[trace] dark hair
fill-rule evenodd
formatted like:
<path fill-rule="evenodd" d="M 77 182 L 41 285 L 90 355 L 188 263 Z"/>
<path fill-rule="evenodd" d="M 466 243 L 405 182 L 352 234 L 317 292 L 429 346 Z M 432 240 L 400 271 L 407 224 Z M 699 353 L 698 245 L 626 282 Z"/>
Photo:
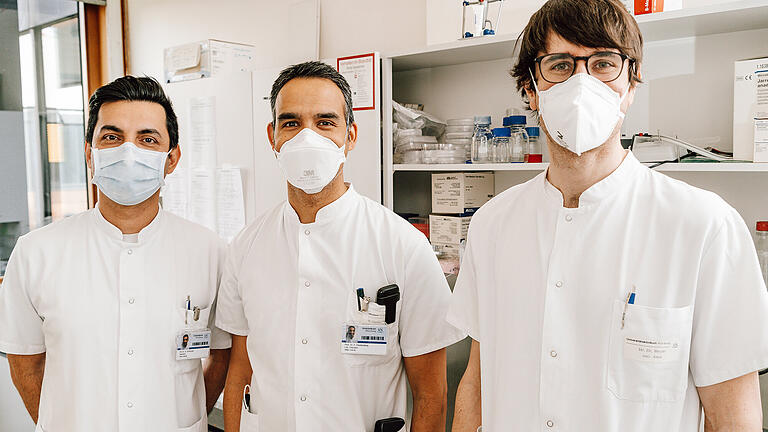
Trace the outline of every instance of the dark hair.
<path fill-rule="evenodd" d="M 123 76 L 97 89 L 89 99 L 89 115 L 85 141 L 92 143 L 95 128 L 101 106 L 106 103 L 120 101 L 142 101 L 158 103 L 164 108 L 166 116 L 166 125 L 170 140 L 170 146 L 169 150 L 175 148 L 178 144 L 178 121 L 170 100 L 166 95 L 158 81 L 150 77 Z"/>
<path fill-rule="evenodd" d="M 280 91 L 290 80 L 297 78 L 316 78 L 327 79 L 333 82 L 340 90 L 344 98 L 346 106 L 344 114 L 347 128 L 349 128 L 354 122 L 352 95 L 350 87 L 344 76 L 339 73 L 335 68 L 325 63 L 317 61 L 310 61 L 290 66 L 281 71 L 279 75 L 273 84 L 270 97 L 271 109 L 273 118 L 272 123 L 274 127 L 276 119 L 275 107 L 277 98 Z"/>
<path fill-rule="evenodd" d="M 517 62 L 510 73 L 517 82 L 517 88 L 527 100 L 526 89 L 531 87 L 531 78 L 529 70 L 535 73 L 535 60 L 540 52 L 545 52 L 549 33 L 553 32 L 571 43 L 590 48 L 613 48 L 630 57 L 629 69 L 630 73 L 629 80 L 631 85 L 642 82 L 637 74 L 637 65 L 642 62 L 643 48 L 642 35 L 636 21 L 619 0 L 549 0 L 531 18 L 518 41 L 520 48 Z"/>

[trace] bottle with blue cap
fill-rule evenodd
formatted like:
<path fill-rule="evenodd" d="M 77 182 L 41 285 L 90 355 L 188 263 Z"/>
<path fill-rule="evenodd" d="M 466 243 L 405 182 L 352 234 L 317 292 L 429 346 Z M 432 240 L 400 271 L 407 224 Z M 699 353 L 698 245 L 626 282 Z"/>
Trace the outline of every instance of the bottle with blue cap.
<path fill-rule="evenodd" d="M 510 130 L 509 147 L 509 152 L 508 156 L 510 162 L 525 162 L 525 153 L 529 145 L 529 138 L 525 128 L 526 124 L 526 115 L 513 115 L 503 118 L 503 125 Z"/>
<path fill-rule="evenodd" d="M 471 159 L 472 163 L 489 163 L 493 161 L 490 148 L 493 136 L 490 128 L 491 122 L 491 116 L 475 116 L 474 121 L 475 127 L 471 145 Z"/>
<path fill-rule="evenodd" d="M 510 140 L 511 132 L 509 128 L 504 127 L 500 128 L 496 128 L 492 129 L 493 136 L 493 140 L 491 148 L 492 150 L 492 160 L 496 163 L 504 163 L 510 161 Z"/>
<path fill-rule="evenodd" d="M 539 127 L 526 127 L 525 129 L 528 135 L 529 139 L 528 149 L 525 155 L 525 162 L 532 163 L 539 163 L 543 162 L 543 157 L 542 148 L 539 135 L 540 135 Z"/>

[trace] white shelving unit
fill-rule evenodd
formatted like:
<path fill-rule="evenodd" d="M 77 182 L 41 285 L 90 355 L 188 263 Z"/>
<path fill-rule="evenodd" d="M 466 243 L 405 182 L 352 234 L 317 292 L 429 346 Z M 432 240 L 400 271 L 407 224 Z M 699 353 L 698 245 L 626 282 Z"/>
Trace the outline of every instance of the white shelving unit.
<path fill-rule="evenodd" d="M 505 73 L 511 65 L 518 32 L 513 34 L 458 41 L 385 57 L 382 63 L 383 135 L 383 203 L 391 209 L 402 212 L 428 211 L 429 192 L 428 179 L 431 172 L 492 171 L 497 173 L 497 193 L 513 185 L 527 180 L 545 169 L 548 164 L 474 164 L 418 165 L 393 163 L 392 114 L 391 100 L 425 103 L 427 111 L 444 118 L 494 114 L 494 124 L 513 98 L 519 99 L 513 79 Z M 708 44 L 700 43 L 702 52 L 685 53 L 690 57 L 712 56 L 722 67 L 715 72 L 696 62 L 685 72 L 675 71 L 680 77 L 703 80 L 711 86 L 729 86 L 731 81 L 725 70 L 732 70 L 732 59 L 768 55 L 768 0 L 739 0 L 720 4 L 640 16 L 636 17 L 646 42 L 645 66 L 659 75 L 658 68 L 670 57 L 676 57 L 675 48 L 684 41 L 694 45 L 706 39 Z M 768 218 L 768 164 L 735 163 L 668 163 L 654 169 L 698 186 L 716 191 L 741 212 L 748 224 L 759 218 Z M 663 102 L 656 93 L 646 98 L 647 112 L 642 112 L 654 128 L 660 118 L 679 118 L 691 130 L 700 122 L 705 125 L 732 115 L 732 105 L 726 106 L 721 97 L 713 100 L 710 118 L 697 114 L 691 115 Z M 681 94 L 669 94 L 674 101 L 685 100 L 692 89 L 675 84 L 670 86 Z M 661 58 L 650 58 L 649 53 L 656 55 L 658 45 L 673 53 Z M 762 41 L 748 39 L 753 35 L 748 31 L 755 31 Z M 730 138 L 724 131 L 722 135 L 730 146 Z M 699 94 L 711 89 L 698 89 Z M 629 111 L 628 120 L 636 113 Z M 665 115 L 656 115 L 656 109 Z M 716 50 L 707 50 L 712 45 Z"/>
<path fill-rule="evenodd" d="M 446 164 L 440 165 L 418 164 L 397 164 L 393 165 L 393 171 L 440 172 L 485 171 L 530 171 L 541 172 L 547 168 L 548 163 L 520 163 L 518 164 Z M 748 163 L 731 162 L 727 163 L 667 163 L 654 168 L 658 171 L 669 172 L 732 172 L 753 173 L 768 172 L 768 163 Z"/>

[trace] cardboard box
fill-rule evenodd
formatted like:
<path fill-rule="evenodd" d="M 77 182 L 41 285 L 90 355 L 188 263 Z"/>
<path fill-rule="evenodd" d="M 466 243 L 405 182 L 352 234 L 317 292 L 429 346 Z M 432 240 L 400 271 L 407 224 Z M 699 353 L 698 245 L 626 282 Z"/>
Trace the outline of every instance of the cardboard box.
<path fill-rule="evenodd" d="M 454 259 L 458 260 L 460 255 L 460 244 L 445 243 L 433 242 L 432 244 L 434 249 L 438 251 L 442 252 L 442 256 L 439 257 L 439 259 Z"/>
<path fill-rule="evenodd" d="M 490 172 L 468 172 L 464 173 L 432 173 L 432 213 L 470 215 L 495 195 L 494 174 Z"/>
<path fill-rule="evenodd" d="M 437 215 L 430 215 L 429 220 L 429 237 L 432 242 L 447 244 L 457 244 L 466 239 L 471 217 L 471 216 L 462 217 Z"/>
<path fill-rule="evenodd" d="M 660 12 L 682 9 L 682 0 L 634 0 L 634 14 L 637 15 Z"/>
<path fill-rule="evenodd" d="M 735 61 L 734 77 L 733 136 L 733 151 L 735 160 L 756 161 L 755 132 L 756 128 L 755 119 L 768 118 L 768 57 L 754 59 Z"/>
<path fill-rule="evenodd" d="M 164 49 L 164 78 L 167 83 L 183 81 L 228 74 L 233 72 L 252 71 L 256 68 L 256 52 L 255 47 L 251 45 L 210 39 Z"/>
<path fill-rule="evenodd" d="M 754 120 L 754 162 L 768 162 L 768 118 L 759 118 Z"/>

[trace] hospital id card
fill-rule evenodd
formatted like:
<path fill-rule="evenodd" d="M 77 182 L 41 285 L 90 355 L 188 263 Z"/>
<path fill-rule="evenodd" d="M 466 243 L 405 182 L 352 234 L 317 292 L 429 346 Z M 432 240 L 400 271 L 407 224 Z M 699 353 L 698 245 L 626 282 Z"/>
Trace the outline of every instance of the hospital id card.
<path fill-rule="evenodd" d="M 210 352 L 211 330 L 207 329 L 200 330 L 185 330 L 179 333 L 176 338 L 176 360 L 197 359 L 205 358 L 209 356 Z"/>
<path fill-rule="evenodd" d="M 387 350 L 387 333 L 388 329 L 386 325 L 347 324 L 342 328 L 341 353 L 347 354 L 385 355 Z"/>
<path fill-rule="evenodd" d="M 628 359 L 645 362 L 658 363 L 677 361 L 681 355 L 681 350 L 678 342 L 673 340 L 659 340 L 651 338 L 632 338 L 626 337 L 624 344 L 624 357 Z"/>

